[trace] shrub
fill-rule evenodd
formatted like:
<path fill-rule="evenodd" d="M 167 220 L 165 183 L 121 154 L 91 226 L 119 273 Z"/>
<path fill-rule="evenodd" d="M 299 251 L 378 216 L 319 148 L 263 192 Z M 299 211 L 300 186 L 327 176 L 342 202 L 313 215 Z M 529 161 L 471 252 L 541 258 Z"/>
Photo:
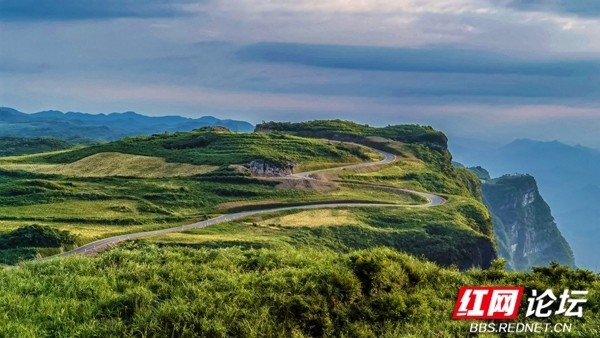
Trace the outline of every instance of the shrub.
<path fill-rule="evenodd" d="M 68 232 L 59 230 L 46 226 L 34 224 L 17 228 L 15 231 L 0 235 L 0 249 L 7 249 L 33 247 L 58 247 L 76 244 L 77 238 Z"/>

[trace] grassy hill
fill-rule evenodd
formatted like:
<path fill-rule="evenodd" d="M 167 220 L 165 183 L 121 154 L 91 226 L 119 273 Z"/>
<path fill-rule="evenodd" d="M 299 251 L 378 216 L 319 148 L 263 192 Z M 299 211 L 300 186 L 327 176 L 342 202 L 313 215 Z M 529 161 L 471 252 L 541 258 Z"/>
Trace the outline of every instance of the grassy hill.
<path fill-rule="evenodd" d="M 350 144 L 336 143 L 293 136 L 284 134 L 244 133 L 235 133 L 220 129 L 205 128 L 190 132 L 165 133 L 149 136 L 131 137 L 117 141 L 61 153 L 32 157 L 26 157 L 16 161 L 36 163 L 72 163 L 95 154 L 111 152 L 164 158 L 168 163 L 187 163 L 197 165 L 208 165 L 225 166 L 233 164 L 246 164 L 254 160 L 265 160 L 275 163 L 293 161 L 299 164 L 303 170 L 313 169 L 332 162 L 336 164 L 354 163 L 369 159 L 377 155 L 364 149 Z"/>
<path fill-rule="evenodd" d="M 226 132 L 221 129 L 206 129 L 188 133 L 164 134 L 147 137 L 130 138 L 115 142 L 65 151 L 0 159 L 0 225 L 3 231 L 11 231 L 28 222 L 38 222 L 62 230 L 70 231 L 81 238 L 82 243 L 113 235 L 180 225 L 209 217 L 233 207 L 274 204 L 279 205 L 309 203 L 324 201 L 381 201 L 393 203 L 420 203 L 419 198 L 373 189 L 360 189 L 350 186 L 332 184 L 322 189 L 286 189 L 277 187 L 280 182 L 254 179 L 242 172 L 228 168 L 232 165 L 245 164 L 258 158 L 275 162 L 297 160 L 301 168 L 311 169 L 359 162 L 379 156 L 367 149 L 348 144 L 341 144 L 286 135 L 247 134 Z"/>
<path fill-rule="evenodd" d="M 194 165 L 183 163 L 167 163 L 164 158 L 147 156 L 134 155 L 111 152 L 101 152 L 67 164 L 6 164 L 1 167 L 6 169 L 21 170 L 29 172 L 47 174 L 54 174 L 64 176 L 87 177 L 138 177 L 142 178 L 165 177 L 192 176 L 207 173 L 216 170 L 218 166 L 198 165 Z"/>
<path fill-rule="evenodd" d="M 385 187 L 401 187 L 446 194 L 451 203 L 433 210 L 427 209 L 410 212 L 403 209 L 366 211 L 351 217 L 355 220 L 343 226 L 296 230 L 284 236 L 297 245 L 323 247 L 341 251 L 347 251 L 384 245 L 425 257 L 444 265 L 454 264 L 463 268 L 474 266 L 488 266 L 495 254 L 489 215 L 479 200 L 478 180 L 471 174 L 454 168 L 447 172 L 439 169 L 449 163 L 427 162 L 431 157 L 443 162 L 447 151 L 439 145 L 403 143 L 381 137 L 365 139 L 368 144 L 391 149 L 402 158 L 397 163 L 371 170 L 344 170 L 316 187 L 282 186 L 278 181 L 254 179 L 230 166 L 247 164 L 258 159 L 278 164 L 292 161 L 299 164 L 299 170 L 308 170 L 378 159 L 378 155 L 365 148 L 349 143 L 340 143 L 279 133 L 233 133 L 223 129 L 207 128 L 191 132 L 128 138 L 119 141 L 61 152 L 6 158 L 0 162 L 4 179 L 0 181 L 0 224 L 7 230 L 13 229 L 25 222 L 42 222 L 72 232 L 86 242 L 112 235 L 168 227 L 192 222 L 234 209 L 250 209 L 270 206 L 337 201 L 351 202 L 422 203 L 417 197 L 392 191 Z M 247 228 L 227 235 L 238 237 L 231 243 L 250 242 L 255 228 Z M 417 135 L 423 128 L 416 126 L 389 128 Z M 457 245 L 447 245 L 450 240 Z"/>
<path fill-rule="evenodd" d="M 419 143 L 426 144 L 443 148 L 447 148 L 447 138 L 443 133 L 428 126 L 412 125 L 399 125 L 389 126 L 381 128 L 358 124 L 350 121 L 342 120 L 317 120 L 297 123 L 285 122 L 268 122 L 257 125 L 256 131 L 275 131 L 288 133 L 301 136 L 333 139 L 342 138 L 365 138 L 371 136 L 379 136 L 405 143 Z"/>
<path fill-rule="evenodd" d="M 236 210 L 337 201 L 363 201 L 408 205 L 424 203 L 421 198 L 391 189 L 406 188 L 443 195 L 448 203 L 431 208 L 403 207 L 290 211 L 254 216 L 206 228 L 140 240 L 90 258 L 78 257 L 26 263 L 0 270 L 0 300 L 7 317 L 0 325 L 0 336 L 124 336 L 291 337 L 342 336 L 382 337 L 463 336 L 469 323 L 449 321 L 458 286 L 486 284 L 524 285 L 537 288 L 556 287 L 587 288 L 592 291 L 586 320 L 576 322 L 582 335 L 597 333 L 599 285 L 598 275 L 554 266 L 531 273 L 508 273 L 492 262 L 497 255 L 489 211 L 482 204 L 479 178 L 465 169 L 453 168 L 444 135 L 427 127 L 413 126 L 369 127 L 341 121 L 319 121 L 306 124 L 284 124 L 288 129 L 245 134 L 213 129 L 130 138 L 80 149 L 0 159 L 0 227 L 6 236 L 32 222 L 74 237 L 78 245 L 114 235 L 183 225 Z M 254 177 L 242 168 L 254 159 L 274 163 L 297 162 L 301 171 L 378 159 L 378 154 L 349 142 L 358 142 L 395 153 L 397 162 L 360 169 L 349 169 L 319 174 L 319 180 L 304 181 Z M 59 251 L 70 244 L 43 250 L 35 246 L 18 248 L 29 251 L 20 258 Z M 6 263 L 18 261 L 17 252 L 0 249 Z M 348 138 L 332 135 L 337 125 Z M 329 142 L 320 137 L 336 138 L 346 143 Z"/>

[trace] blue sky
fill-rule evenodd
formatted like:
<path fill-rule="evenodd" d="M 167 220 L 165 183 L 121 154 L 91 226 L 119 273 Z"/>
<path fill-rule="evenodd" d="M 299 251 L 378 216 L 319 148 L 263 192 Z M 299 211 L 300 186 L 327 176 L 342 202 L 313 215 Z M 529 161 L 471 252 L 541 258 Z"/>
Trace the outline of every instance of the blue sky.
<path fill-rule="evenodd" d="M 431 125 L 452 135 L 502 143 L 521 137 L 579 143 L 600 149 L 600 3 L 596 0 L 371 0 L 214 0 L 146 1 L 124 0 L 0 0 L 0 104 L 28 112 L 49 109 L 95 113 L 132 110 L 149 115 L 215 116 L 242 119 L 255 123 L 265 120 L 300 120 L 318 118 L 345 118 L 376 125 L 418 123 Z"/>

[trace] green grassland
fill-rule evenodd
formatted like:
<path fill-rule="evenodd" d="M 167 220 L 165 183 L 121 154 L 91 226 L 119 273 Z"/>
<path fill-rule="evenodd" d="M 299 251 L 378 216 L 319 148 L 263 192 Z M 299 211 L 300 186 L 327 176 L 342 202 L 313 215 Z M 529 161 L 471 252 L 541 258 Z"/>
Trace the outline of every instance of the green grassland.
<path fill-rule="evenodd" d="M 72 163 L 64 164 L 27 164 L 19 163 L 2 165 L 2 168 L 10 170 L 19 170 L 37 173 L 76 177 L 131 177 L 148 178 L 165 177 L 192 176 L 207 173 L 216 170 L 218 166 L 198 165 L 194 165 L 182 163 L 167 163 L 164 158 L 107 152 L 92 155 Z"/>
<path fill-rule="evenodd" d="M 354 137 L 361 138 L 372 136 L 378 136 L 410 144 L 426 144 L 442 148 L 446 148 L 447 144 L 447 138 L 443 133 L 428 126 L 412 125 L 397 125 L 380 128 L 355 123 L 350 121 L 338 120 L 317 120 L 297 123 L 283 122 L 269 122 L 258 125 L 256 130 L 274 131 L 315 138 L 325 138 L 330 139 Z"/>
<path fill-rule="evenodd" d="M 342 209 L 310 211 L 288 211 L 252 217 L 241 221 L 221 224 L 202 229 L 150 238 L 149 241 L 159 245 L 221 248 L 241 246 L 249 248 L 275 248 L 286 250 L 297 248 L 327 249 L 339 252 L 350 252 L 354 250 L 385 246 L 436 262 L 443 266 L 455 265 L 465 270 L 473 265 L 484 266 L 495 257 L 495 251 L 489 240 L 492 230 L 486 219 L 481 220 L 476 217 L 486 216 L 485 210 L 476 210 L 481 206 L 471 203 L 467 199 L 453 198 L 449 203 L 432 209 L 420 208 L 382 208 Z M 474 209 L 470 214 L 465 209 Z"/>
<path fill-rule="evenodd" d="M 367 145 L 379 147 L 380 149 L 400 154 L 413 156 L 427 163 L 430 167 L 443 174 L 451 174 L 453 170 L 451 155 L 447 146 L 448 138 L 441 132 L 436 130 L 429 126 L 413 125 L 391 125 L 381 128 L 358 124 L 350 121 L 338 120 L 318 120 L 297 123 L 283 122 L 268 122 L 258 125 L 257 130 L 282 133 L 314 138 L 322 138 L 356 142 Z"/>
<path fill-rule="evenodd" d="M 365 172 L 343 170 L 321 189 L 281 188 L 279 182 L 253 178 L 230 166 L 244 164 L 257 159 L 278 163 L 293 161 L 300 164 L 300 171 L 378 159 L 378 155 L 367 148 L 350 143 L 342 143 L 278 133 L 233 133 L 219 129 L 208 128 L 186 133 L 177 133 L 128 138 L 114 142 L 70 150 L 0 159 L 0 223 L 3 231 L 10 231 L 27 224 L 37 223 L 68 231 L 78 237 L 78 245 L 109 236 L 188 224 L 227 212 L 279 206 L 329 202 L 376 202 L 406 204 L 424 203 L 421 198 L 379 187 L 394 186 L 446 194 L 451 203 L 437 210 L 372 210 L 352 217 L 349 227 L 335 226 L 293 230 L 283 242 L 293 245 L 308 243 L 336 250 L 346 251 L 384 245 L 427 257 L 445 265 L 454 264 L 461 267 L 487 266 L 495 254 L 488 212 L 480 205 L 478 192 L 463 181 L 457 179 L 459 170 L 441 171 L 448 152 L 438 144 L 430 146 L 419 143 L 411 144 L 369 135 L 368 144 L 392 150 L 402 158 L 396 163 Z M 407 132 L 414 128 L 414 134 L 438 135 L 428 128 L 404 126 L 395 128 L 388 127 L 383 134 Z M 254 237 L 255 227 L 229 233 L 234 243 L 243 243 Z M 423 221 L 409 223 L 400 221 L 412 212 L 419 214 L 418 220 L 441 220 L 436 224 Z M 387 229 L 376 224 L 381 218 L 404 225 Z M 451 240 L 466 248 L 457 253 L 446 241 Z M 10 252 L 10 258 L 4 261 L 14 261 L 14 253 Z M 359 224 L 368 215 L 370 221 Z"/>
<path fill-rule="evenodd" d="M 16 157 L 0 158 L 0 231 L 11 231 L 23 225 L 37 223 L 51 226 L 57 229 L 70 231 L 79 238 L 78 245 L 114 235 L 164 228 L 195 222 L 229 210 L 251 208 L 255 205 L 291 205 L 329 201 L 365 202 L 370 201 L 406 204 L 423 203 L 420 199 L 410 195 L 396 193 L 375 188 L 361 188 L 350 185 L 338 185 L 331 189 L 320 190 L 304 189 L 284 189 L 277 187 L 279 182 L 255 179 L 228 167 L 233 164 L 243 164 L 255 159 L 266 159 L 273 162 L 293 160 L 310 169 L 360 162 L 369 159 L 377 160 L 378 155 L 363 147 L 284 135 L 252 134 L 238 134 L 208 129 L 189 133 L 181 133 L 135 138 L 84 148 Z M 14 263 L 14 252 L 0 250 L 0 260 Z M 165 157 L 138 155 L 146 153 L 159 154 Z M 23 258 L 31 258 L 32 254 L 28 252 Z M 183 163 L 173 162 L 179 158 Z"/>
<path fill-rule="evenodd" d="M 39 163 L 72 163 L 95 154 L 111 152 L 164 158 L 168 163 L 185 163 L 199 165 L 209 165 L 224 166 L 234 164 L 247 164 L 254 160 L 266 160 L 276 164 L 291 161 L 296 162 L 302 171 L 312 169 L 321 162 L 333 162 L 338 165 L 361 162 L 377 156 L 363 148 L 349 144 L 328 142 L 323 140 L 309 139 L 278 133 L 273 134 L 259 133 L 235 133 L 224 131 L 208 129 L 202 129 L 197 131 L 159 134 L 147 137 L 130 137 L 122 140 L 46 156 L 26 157 L 22 161 L 18 159 L 10 159 L 14 162 Z"/>
<path fill-rule="evenodd" d="M 416 337 L 468 337 L 470 321 L 454 321 L 450 319 L 458 287 L 465 285 L 524 285 L 528 290 L 551 288 L 559 294 L 564 288 L 590 290 L 583 318 L 556 317 L 553 321 L 574 323 L 572 337 L 596 337 L 600 332 L 600 278 L 593 273 L 556 266 L 527 273 L 505 272 L 498 263 L 493 269 L 461 272 L 452 268 L 443 268 L 391 249 L 374 249 L 341 253 L 328 250 L 300 249 L 289 250 L 228 248 L 220 249 L 165 247 L 136 243 L 103 254 L 93 259 L 76 257 L 50 261 L 24 263 L 17 268 L 0 270 L 0 306 L 3 319 L 0 323 L 0 336 L 37 337 Z M 532 322 L 523 317 L 526 303 L 522 301 L 519 322 Z"/>
<path fill-rule="evenodd" d="M 168 227 L 197 221 L 241 206 L 239 202 L 244 201 L 248 206 L 267 203 L 280 205 L 310 203 L 325 201 L 379 201 L 408 204 L 421 202 L 418 198 L 408 195 L 382 191 L 375 189 L 361 189 L 343 186 L 333 191 L 319 191 L 276 188 L 277 182 L 259 180 L 231 173 L 220 176 L 214 173 L 187 178 L 181 177 L 150 179 L 111 177 L 96 178 L 52 176 L 21 172 L 3 171 L 0 175 L 0 223 L 4 231 L 13 229 L 23 224 L 40 223 L 53 226 L 62 230 L 68 230 L 81 237 L 82 243 L 113 235 Z"/>
<path fill-rule="evenodd" d="M 491 261 L 497 256 L 489 212 L 482 203 L 479 179 L 467 170 L 453 168 L 444 135 L 428 127 L 412 126 L 369 127 L 343 121 L 319 121 L 300 124 L 266 124 L 260 128 L 276 132 L 239 134 L 216 129 L 128 138 L 115 142 L 47 153 L 0 158 L 0 262 L 17 265 L 0 269 L 0 312 L 5 318 L 0 323 L 0 336 L 39 337 L 169 337 L 320 337 L 429 337 L 466 336 L 467 323 L 449 320 L 458 286 L 487 284 L 518 285 L 540 288 L 587 288 L 591 293 L 586 319 L 576 321 L 579 337 L 598 336 L 600 277 L 587 271 L 554 267 L 527 273 L 507 273 Z M 443 195 L 449 202 L 432 208 L 410 206 L 292 211 L 265 214 L 205 228 L 135 241 L 93 257 L 74 257 L 27 262 L 23 260 L 51 254 L 109 236 L 183 225 L 233 211 L 334 201 L 383 203 L 411 205 L 424 203 L 423 198 L 388 189 L 396 186 Z M 325 181 L 307 185 L 253 177 L 240 167 L 256 159 L 278 164 L 294 161 L 302 171 L 379 159 L 378 155 L 354 142 L 393 152 L 399 160 L 387 165 L 327 173 Z M 348 143 L 329 142 L 320 138 L 334 138 Z M 42 238 L 31 243 L 22 238 Z"/>

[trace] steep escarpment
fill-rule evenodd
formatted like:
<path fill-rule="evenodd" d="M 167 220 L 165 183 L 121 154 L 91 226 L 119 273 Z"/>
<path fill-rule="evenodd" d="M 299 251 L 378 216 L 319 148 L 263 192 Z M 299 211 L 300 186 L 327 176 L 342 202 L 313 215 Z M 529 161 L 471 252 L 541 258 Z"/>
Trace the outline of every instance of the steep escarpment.
<path fill-rule="evenodd" d="M 506 259 L 509 267 L 516 270 L 528 270 L 534 266 L 546 265 L 552 261 L 567 265 L 574 266 L 574 258 L 571 248 L 560 232 L 551 214 L 550 208 L 540 194 L 535 179 L 528 175 L 506 175 L 499 178 L 488 180 L 483 184 L 484 200 L 492 213 L 495 234 L 497 241 L 500 256 Z"/>

